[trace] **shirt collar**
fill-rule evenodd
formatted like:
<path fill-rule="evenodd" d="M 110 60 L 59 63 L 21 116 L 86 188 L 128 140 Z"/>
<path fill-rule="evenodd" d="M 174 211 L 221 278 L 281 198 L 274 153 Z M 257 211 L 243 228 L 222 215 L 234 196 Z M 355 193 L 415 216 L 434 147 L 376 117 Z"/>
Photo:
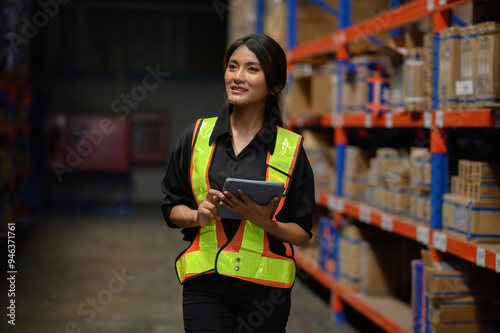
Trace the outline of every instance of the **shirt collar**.
<path fill-rule="evenodd" d="M 274 152 L 275 145 L 277 133 L 277 129 L 276 125 L 277 121 L 277 117 L 274 112 L 270 112 L 267 116 L 262 127 L 257 134 L 257 138 L 260 143 L 264 144 L 271 154 L 275 153 Z M 226 134 L 232 136 L 232 131 L 229 118 L 231 111 L 229 107 L 226 107 L 220 114 L 214 126 L 210 139 L 209 143 L 211 144 L 218 138 Z"/>

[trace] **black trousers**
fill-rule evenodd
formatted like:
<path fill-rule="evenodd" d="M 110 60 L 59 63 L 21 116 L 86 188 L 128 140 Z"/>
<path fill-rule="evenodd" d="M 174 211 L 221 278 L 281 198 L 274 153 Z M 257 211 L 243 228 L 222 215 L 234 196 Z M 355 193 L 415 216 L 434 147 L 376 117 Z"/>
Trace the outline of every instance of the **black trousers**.
<path fill-rule="evenodd" d="M 290 311 L 291 299 L 291 289 L 284 289 L 265 286 L 213 273 L 200 276 L 184 282 L 183 291 L 183 311 L 185 332 L 250 333 L 280 333 L 285 331 Z"/>

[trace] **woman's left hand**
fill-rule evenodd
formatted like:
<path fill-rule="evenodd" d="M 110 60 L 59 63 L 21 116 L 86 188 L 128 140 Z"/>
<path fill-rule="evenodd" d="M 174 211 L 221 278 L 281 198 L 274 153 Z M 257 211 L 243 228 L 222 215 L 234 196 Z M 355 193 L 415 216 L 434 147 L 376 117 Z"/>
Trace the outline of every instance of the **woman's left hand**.
<path fill-rule="evenodd" d="M 249 197 L 239 188 L 237 193 L 241 196 L 241 200 L 228 191 L 224 191 L 221 203 L 220 204 L 229 210 L 237 213 L 244 217 L 248 220 L 265 230 L 268 230 L 273 227 L 276 221 L 273 221 L 271 216 L 278 201 L 278 197 L 272 198 L 267 205 L 262 206 L 258 204 Z"/>

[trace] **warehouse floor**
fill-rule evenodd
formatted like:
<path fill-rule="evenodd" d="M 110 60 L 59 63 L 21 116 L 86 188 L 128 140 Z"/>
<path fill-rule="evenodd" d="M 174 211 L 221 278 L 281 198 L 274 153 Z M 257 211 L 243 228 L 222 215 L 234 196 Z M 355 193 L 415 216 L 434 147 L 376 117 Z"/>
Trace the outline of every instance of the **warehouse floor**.
<path fill-rule="evenodd" d="M 25 237 L 17 239 L 15 294 L 16 316 L 15 327 L 8 325 L 6 315 L 1 315 L 0 332 L 47 333 L 79 333 L 94 332 L 98 333 L 155 332 L 182 332 L 181 287 L 176 278 L 173 264 L 178 252 L 186 246 L 179 231 L 167 228 L 158 207 L 139 210 L 132 216 L 52 216 L 44 220 Z M 340 332 L 351 333 L 356 331 L 348 325 L 334 324 L 328 305 L 302 281 L 297 280 L 293 291 L 292 308 L 287 333 Z M 8 294 L 4 278 L 0 286 L 2 295 Z M 6 297 L 2 296 L 2 309 L 6 308 Z"/>

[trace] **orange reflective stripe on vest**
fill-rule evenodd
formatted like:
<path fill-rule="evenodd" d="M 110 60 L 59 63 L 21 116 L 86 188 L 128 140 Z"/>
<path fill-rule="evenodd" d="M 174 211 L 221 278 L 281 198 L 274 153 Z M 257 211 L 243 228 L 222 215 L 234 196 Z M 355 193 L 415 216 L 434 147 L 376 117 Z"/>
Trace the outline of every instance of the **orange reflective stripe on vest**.
<path fill-rule="evenodd" d="M 204 227 L 200 227 L 197 236 L 188 249 L 179 255 L 176 264 L 177 273 L 181 283 L 192 276 L 213 272 L 265 285 L 286 288 L 292 287 L 295 276 L 295 265 L 290 244 L 285 244 L 289 257 L 282 256 L 272 253 L 269 249 L 268 237 L 264 230 L 249 221 L 242 221 L 234 237 L 227 243 L 221 221 L 217 220 Z M 192 190 L 198 204 L 205 200 L 209 188 L 208 171 L 216 142 L 209 144 L 210 136 L 215 125 L 217 118 L 208 118 L 197 122 L 193 136 L 193 142 L 190 173 Z M 266 180 L 284 182 L 286 194 L 294 169 L 297 156 L 302 140 L 301 136 L 297 134 L 282 128 L 278 128 L 276 143 L 273 155 L 269 154 L 266 161 L 267 165 Z M 279 203 L 278 213 L 286 199 L 285 195 Z"/>

